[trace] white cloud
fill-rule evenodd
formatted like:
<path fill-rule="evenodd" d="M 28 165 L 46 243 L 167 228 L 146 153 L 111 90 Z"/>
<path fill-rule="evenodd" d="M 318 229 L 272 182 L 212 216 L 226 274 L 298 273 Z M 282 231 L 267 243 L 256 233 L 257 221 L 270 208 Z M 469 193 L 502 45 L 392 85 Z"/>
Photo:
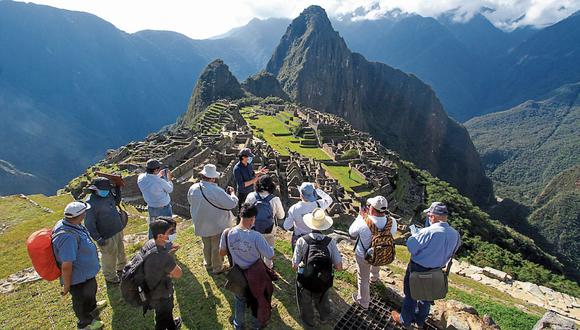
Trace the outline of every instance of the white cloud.
<path fill-rule="evenodd" d="M 292 18 L 296 16 L 305 8 L 312 4 L 320 5 L 332 16 L 344 15 L 363 7 L 365 14 L 358 19 L 378 19 L 388 11 L 398 8 L 404 11 L 432 17 L 453 9 L 458 20 L 467 20 L 483 8 L 489 8 L 485 15 L 497 26 L 508 30 L 523 25 L 543 26 L 555 23 L 580 9 L 580 0 L 217 0 L 207 1 L 185 0 L 33 0 L 32 2 L 66 9 L 84 11 L 94 14 L 114 24 L 121 29 L 130 32 L 147 29 L 170 30 L 180 32 L 194 38 L 205 38 L 223 33 L 234 27 L 245 24 L 252 18 L 287 17 Z"/>

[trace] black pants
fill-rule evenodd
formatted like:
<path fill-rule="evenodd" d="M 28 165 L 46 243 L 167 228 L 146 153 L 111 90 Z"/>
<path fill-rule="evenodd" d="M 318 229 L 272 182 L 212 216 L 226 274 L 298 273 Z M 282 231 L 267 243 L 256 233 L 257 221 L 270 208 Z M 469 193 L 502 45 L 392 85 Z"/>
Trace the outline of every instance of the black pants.
<path fill-rule="evenodd" d="M 70 292 L 72 299 L 73 310 L 78 320 L 77 325 L 79 329 L 87 326 L 93 322 L 98 316 L 98 311 L 96 311 L 96 303 L 97 283 L 95 277 L 79 284 L 71 285 Z"/>
<path fill-rule="evenodd" d="M 239 224 L 241 218 L 241 214 L 240 213 L 241 207 L 245 202 L 246 199 L 249 194 L 250 193 L 246 193 L 238 192 L 238 200 L 239 198 L 238 205 L 238 214 L 236 222 L 236 224 Z"/>
<path fill-rule="evenodd" d="M 159 299 L 151 301 L 151 306 L 155 311 L 155 330 L 172 330 L 176 329 L 176 325 L 173 316 L 173 310 L 174 304 L 173 295 L 169 298 Z"/>
<path fill-rule="evenodd" d="M 327 290 L 323 293 L 315 293 L 301 287 L 300 283 L 296 282 L 296 291 L 297 303 L 301 319 L 304 324 L 312 328 L 315 324 L 315 310 L 319 312 L 320 320 L 323 322 L 329 318 L 331 314 L 330 301 L 329 296 L 330 290 Z"/>

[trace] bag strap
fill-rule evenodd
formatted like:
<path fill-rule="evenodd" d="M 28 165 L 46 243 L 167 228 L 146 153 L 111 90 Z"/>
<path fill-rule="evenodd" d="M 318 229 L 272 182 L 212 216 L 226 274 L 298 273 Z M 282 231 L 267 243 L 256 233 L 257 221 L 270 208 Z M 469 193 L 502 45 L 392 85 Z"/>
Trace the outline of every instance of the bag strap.
<path fill-rule="evenodd" d="M 229 236 L 231 228 L 227 228 L 224 232 L 225 236 L 226 250 L 228 259 L 230 266 L 230 267 L 234 267 L 233 259 L 231 253 L 230 254 L 229 241 Z"/>
<path fill-rule="evenodd" d="M 446 266 L 446 271 L 443 273 L 447 276 L 450 272 L 454 255 L 456 254 L 460 246 L 461 241 L 461 237 L 459 236 L 458 235 L 458 240 L 453 252 L 449 261 Z"/>
<path fill-rule="evenodd" d="M 225 211 L 231 211 L 228 209 L 222 208 L 217 206 L 208 199 L 204 193 L 203 190 L 201 183 L 200 183 L 199 187 L 202 195 L 207 202 L 215 208 Z"/>

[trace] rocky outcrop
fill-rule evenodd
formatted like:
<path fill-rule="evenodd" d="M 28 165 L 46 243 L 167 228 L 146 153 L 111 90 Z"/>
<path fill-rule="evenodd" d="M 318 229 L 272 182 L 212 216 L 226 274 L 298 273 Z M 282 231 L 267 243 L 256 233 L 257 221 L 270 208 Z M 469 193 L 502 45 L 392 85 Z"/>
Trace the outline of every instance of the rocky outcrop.
<path fill-rule="evenodd" d="M 480 316 L 477 311 L 473 307 L 454 300 L 440 300 L 436 302 L 432 312 L 433 318 L 440 329 L 467 330 L 498 330 L 500 329 L 489 315 Z"/>
<path fill-rule="evenodd" d="M 284 92 L 275 76 L 268 72 L 262 71 L 253 76 L 247 78 L 242 84 L 242 88 L 246 91 L 256 96 L 264 98 L 271 96 L 278 97 L 284 100 L 288 100 L 289 99 L 288 95 Z"/>
<path fill-rule="evenodd" d="M 577 328 L 576 324 L 573 321 L 566 319 L 551 311 L 549 311 L 538 321 L 532 330 L 576 330 Z"/>
<path fill-rule="evenodd" d="M 205 68 L 198 79 L 190 100 L 187 111 L 182 121 L 185 126 L 190 125 L 198 113 L 202 111 L 214 101 L 222 99 L 237 99 L 243 97 L 244 93 L 238 81 L 230 71 L 228 66 L 220 59 L 216 59 Z"/>
<path fill-rule="evenodd" d="M 277 77 L 286 93 L 294 100 L 322 111 L 330 112 L 344 117 L 357 129 L 370 132 L 386 146 L 400 153 L 402 157 L 411 160 L 420 167 L 447 181 L 480 205 L 486 205 L 492 202 L 493 193 L 491 183 L 486 177 L 478 155 L 465 129 L 447 116 L 432 89 L 417 78 L 383 64 L 369 61 L 359 54 L 350 52 L 344 41 L 333 28 L 324 10 L 317 6 L 311 6 L 302 12 L 291 24 L 282 38 L 267 66 L 267 70 Z"/>

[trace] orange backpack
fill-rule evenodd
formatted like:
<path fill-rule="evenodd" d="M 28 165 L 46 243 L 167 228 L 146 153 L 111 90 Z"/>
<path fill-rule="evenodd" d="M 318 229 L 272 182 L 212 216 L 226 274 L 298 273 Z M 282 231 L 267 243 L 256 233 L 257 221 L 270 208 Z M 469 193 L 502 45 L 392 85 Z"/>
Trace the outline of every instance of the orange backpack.
<path fill-rule="evenodd" d="M 58 279 L 61 275 L 61 271 L 54 255 L 52 244 L 52 239 L 57 236 L 64 233 L 70 233 L 76 235 L 78 240 L 80 239 L 77 234 L 64 230 L 59 230 L 53 237 L 53 230 L 46 228 L 44 228 L 31 234 L 28 238 L 26 243 L 29 256 L 32 262 L 33 267 L 40 277 L 48 281 L 52 281 Z"/>

